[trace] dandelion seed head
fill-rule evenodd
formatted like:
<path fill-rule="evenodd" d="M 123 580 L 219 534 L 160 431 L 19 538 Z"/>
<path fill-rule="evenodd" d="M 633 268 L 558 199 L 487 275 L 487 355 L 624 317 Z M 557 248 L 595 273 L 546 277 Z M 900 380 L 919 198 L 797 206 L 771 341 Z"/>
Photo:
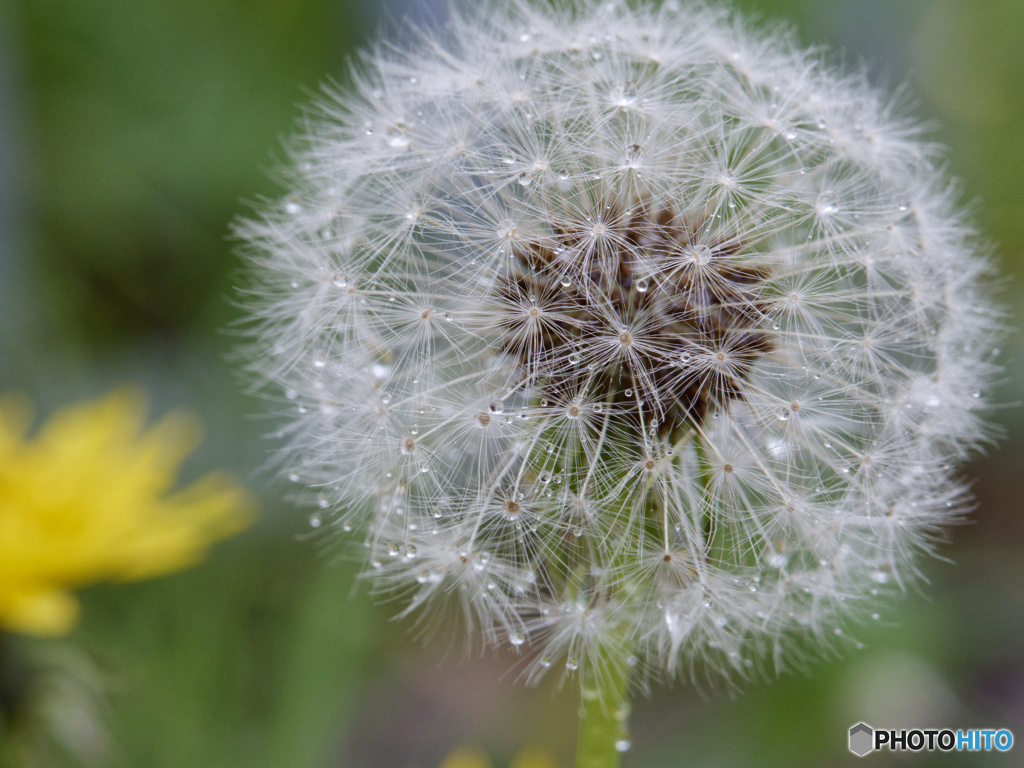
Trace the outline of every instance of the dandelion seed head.
<path fill-rule="evenodd" d="M 371 582 L 428 623 L 447 604 L 483 642 L 536 649 L 530 676 L 588 668 L 610 638 L 627 638 L 646 673 L 684 676 L 698 659 L 729 675 L 788 664 L 794 635 L 835 643 L 846 620 L 881 591 L 901 590 L 967 504 L 955 468 L 988 434 L 981 416 L 1001 318 L 988 297 L 986 251 L 955 205 L 956 189 L 937 172 L 932 150 L 882 94 L 797 49 L 786 32 L 750 30 L 737 16 L 698 4 L 541 6 L 517 0 L 455 16 L 442 36 L 422 32 L 406 50 L 384 47 L 368 55 L 347 89 L 328 92 L 295 151 L 289 194 L 238 228 L 251 266 L 252 368 L 288 414 L 283 464 L 319 501 L 318 526 L 363 537 Z"/>

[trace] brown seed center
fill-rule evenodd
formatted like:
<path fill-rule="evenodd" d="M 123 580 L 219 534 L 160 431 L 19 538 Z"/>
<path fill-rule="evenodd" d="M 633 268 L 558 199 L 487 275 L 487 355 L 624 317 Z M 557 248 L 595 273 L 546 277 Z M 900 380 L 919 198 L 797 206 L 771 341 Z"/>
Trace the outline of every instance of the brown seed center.
<path fill-rule="evenodd" d="M 657 420 L 657 433 L 666 438 L 688 423 L 698 425 L 711 413 L 745 397 L 746 379 L 756 359 L 776 348 L 776 339 L 762 328 L 777 301 L 764 300 L 761 288 L 771 275 L 768 268 L 753 262 L 742 234 L 717 234 L 708 214 L 656 206 L 642 197 L 628 202 L 609 201 L 597 215 L 554 215 L 541 236 L 518 236 L 510 246 L 507 272 L 500 277 L 493 292 L 504 311 L 499 323 L 501 349 L 519 360 L 524 391 L 533 391 L 538 400 L 586 397 L 587 401 L 614 403 L 622 415 L 644 412 L 643 419 L 631 419 L 636 430 L 648 430 L 648 418 Z M 565 418 L 581 418 L 583 407 L 565 405 Z M 650 275 L 657 275 L 657 290 L 651 291 Z M 642 329 L 641 344 L 633 330 Z M 714 375 L 703 369 L 710 364 Z"/>

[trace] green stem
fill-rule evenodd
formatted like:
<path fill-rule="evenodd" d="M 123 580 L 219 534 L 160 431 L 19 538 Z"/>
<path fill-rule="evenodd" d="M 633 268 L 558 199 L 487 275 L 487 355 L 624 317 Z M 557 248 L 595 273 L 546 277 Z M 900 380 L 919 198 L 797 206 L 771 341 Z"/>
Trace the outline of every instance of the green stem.
<path fill-rule="evenodd" d="M 627 723 L 629 711 L 628 691 L 630 643 L 624 638 L 620 644 L 602 647 L 600 658 L 592 659 L 583 681 L 579 731 L 576 758 L 576 768 L 619 768 L 621 752 L 628 748 L 628 736 Z"/>

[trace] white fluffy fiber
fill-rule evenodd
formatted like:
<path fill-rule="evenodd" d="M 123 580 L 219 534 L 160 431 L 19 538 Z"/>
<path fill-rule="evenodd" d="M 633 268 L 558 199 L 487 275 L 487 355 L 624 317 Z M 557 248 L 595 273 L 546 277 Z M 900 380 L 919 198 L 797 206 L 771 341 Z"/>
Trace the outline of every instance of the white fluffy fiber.
<path fill-rule="evenodd" d="M 418 35 L 406 49 L 383 46 L 366 55 L 347 86 L 329 92 L 295 144 L 290 194 L 239 226 L 252 272 L 244 299 L 252 311 L 250 367 L 288 415 L 284 469 L 318 500 L 314 523 L 365 542 L 368 576 L 428 619 L 455 614 L 485 641 L 535 649 L 531 671 L 587 668 L 616 644 L 648 671 L 685 676 L 698 659 L 724 671 L 781 665 L 796 634 L 828 641 L 881 590 L 901 587 L 915 575 L 914 560 L 966 506 L 955 466 L 986 434 L 979 418 L 998 318 L 985 287 L 986 260 L 929 148 L 888 100 L 856 77 L 838 73 L 777 29 L 756 32 L 733 15 L 700 5 L 667 3 L 660 7 L 588 2 L 553 9 L 513 0 L 455 13 L 443 33 Z M 703 405 L 678 401 L 681 392 L 702 393 Z M 736 270 L 761 276 L 737 286 Z"/>

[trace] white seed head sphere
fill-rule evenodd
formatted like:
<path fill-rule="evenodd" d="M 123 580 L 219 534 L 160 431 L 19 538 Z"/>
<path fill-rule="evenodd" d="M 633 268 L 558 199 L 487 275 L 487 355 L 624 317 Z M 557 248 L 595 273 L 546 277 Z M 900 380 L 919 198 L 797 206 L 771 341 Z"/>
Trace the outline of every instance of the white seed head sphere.
<path fill-rule="evenodd" d="M 367 572 L 377 586 L 429 620 L 447 605 L 483 642 L 536 649 L 532 671 L 586 669 L 610 643 L 629 646 L 640 669 L 672 676 L 692 672 L 695 660 L 725 672 L 782 666 L 800 634 L 825 642 L 843 633 L 844 620 L 881 591 L 902 587 L 967 501 L 955 465 L 985 437 L 979 392 L 994 372 L 991 343 L 1000 321 L 987 293 L 984 251 L 954 206 L 955 192 L 914 127 L 860 77 L 839 74 L 778 30 L 756 33 L 732 15 L 699 5 L 640 6 L 589 2 L 552 8 L 511 0 L 454 17 L 441 34 L 420 34 L 405 51 L 383 46 L 365 57 L 348 87 L 327 95 L 296 145 L 291 193 L 239 227 L 251 266 L 252 368 L 291 414 L 284 469 L 318 500 L 314 526 L 349 531 L 366 546 Z"/>

